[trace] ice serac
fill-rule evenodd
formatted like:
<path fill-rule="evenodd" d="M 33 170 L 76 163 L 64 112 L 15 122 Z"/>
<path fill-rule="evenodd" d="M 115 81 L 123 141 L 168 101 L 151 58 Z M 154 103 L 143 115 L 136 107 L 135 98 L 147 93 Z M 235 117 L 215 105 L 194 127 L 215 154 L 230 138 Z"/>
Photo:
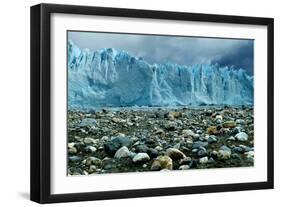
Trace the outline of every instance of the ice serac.
<path fill-rule="evenodd" d="M 118 51 L 112 48 L 103 49 L 96 51 L 92 51 L 78 48 L 73 42 L 69 41 L 68 44 L 68 104 L 70 108 L 84 108 L 89 109 L 99 107 L 144 106 L 151 106 L 206 105 L 253 105 L 253 77 L 247 75 L 244 69 L 235 70 L 230 67 L 220 67 L 217 65 L 204 65 L 200 64 L 191 66 L 179 65 L 171 63 L 151 65 L 141 58 L 137 58 L 124 51 Z"/>

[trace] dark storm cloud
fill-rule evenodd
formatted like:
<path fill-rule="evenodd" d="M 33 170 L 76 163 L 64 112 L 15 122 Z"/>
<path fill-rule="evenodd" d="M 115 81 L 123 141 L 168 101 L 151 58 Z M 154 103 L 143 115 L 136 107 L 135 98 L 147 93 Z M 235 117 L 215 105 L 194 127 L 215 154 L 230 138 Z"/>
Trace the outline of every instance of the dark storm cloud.
<path fill-rule="evenodd" d="M 157 63 L 173 62 L 173 63 L 189 65 L 198 64 L 212 64 L 217 63 L 223 66 L 234 66 L 234 68 L 244 68 L 249 74 L 253 74 L 253 40 L 224 39 L 214 38 L 177 37 L 171 36 L 141 35 L 132 35 L 108 33 L 78 32 L 69 32 L 68 36 L 79 48 L 88 48 L 91 50 L 96 50 L 104 48 L 114 48 L 118 50 L 123 50 L 127 51 L 133 55 L 139 57 L 143 57 L 148 62 L 152 64 Z"/>

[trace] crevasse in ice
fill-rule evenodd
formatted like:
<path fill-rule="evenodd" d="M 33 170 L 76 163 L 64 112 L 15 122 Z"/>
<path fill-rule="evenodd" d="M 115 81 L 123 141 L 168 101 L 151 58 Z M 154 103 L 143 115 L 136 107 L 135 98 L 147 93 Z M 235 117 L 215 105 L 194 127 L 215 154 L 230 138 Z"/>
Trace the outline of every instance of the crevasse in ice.
<path fill-rule="evenodd" d="M 181 65 L 171 63 L 159 64 L 150 64 L 141 58 L 136 58 L 125 51 L 121 51 L 111 48 L 102 49 L 97 51 L 92 51 L 78 48 L 72 41 L 68 41 L 68 106 L 71 108 L 80 108 L 111 107 L 134 106 L 168 106 L 191 105 L 195 106 L 204 105 L 253 105 L 253 77 L 246 74 L 244 69 L 235 70 L 231 67 L 221 67 L 217 64 L 213 65 L 209 65 L 199 64 L 191 66 Z"/>

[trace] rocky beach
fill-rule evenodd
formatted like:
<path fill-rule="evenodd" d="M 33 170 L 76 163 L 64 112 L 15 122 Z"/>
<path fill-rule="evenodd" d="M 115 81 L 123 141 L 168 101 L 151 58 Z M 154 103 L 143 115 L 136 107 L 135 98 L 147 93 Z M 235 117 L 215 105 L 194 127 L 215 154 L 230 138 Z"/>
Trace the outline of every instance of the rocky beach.
<path fill-rule="evenodd" d="M 165 107 L 127 108 L 105 108 L 93 111 L 68 110 L 68 175 L 82 175 L 112 173 L 154 171 L 189 170 L 212 168 L 249 167 L 254 166 L 254 122 L 253 107 L 246 106 L 240 107 L 220 106 L 204 106 L 200 107 L 187 107 L 169 108 Z"/>

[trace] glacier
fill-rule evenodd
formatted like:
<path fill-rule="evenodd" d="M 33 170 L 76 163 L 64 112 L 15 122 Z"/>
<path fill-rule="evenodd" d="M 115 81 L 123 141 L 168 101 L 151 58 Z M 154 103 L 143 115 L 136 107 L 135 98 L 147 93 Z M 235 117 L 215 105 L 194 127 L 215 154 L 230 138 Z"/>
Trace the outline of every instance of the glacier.
<path fill-rule="evenodd" d="M 221 67 L 217 64 L 198 64 L 189 66 L 185 65 L 180 65 L 168 62 L 164 64 L 150 64 L 140 57 L 135 57 L 126 51 L 119 50 L 112 48 L 106 48 L 95 51 L 91 51 L 88 49 L 81 49 L 74 44 L 71 40 L 68 40 L 67 48 L 68 86 L 68 107 L 71 109 L 91 109 L 101 107 L 149 106 L 183 106 L 222 105 L 253 105 L 253 76 L 249 76 L 244 69 L 236 69 L 227 66 Z"/>

